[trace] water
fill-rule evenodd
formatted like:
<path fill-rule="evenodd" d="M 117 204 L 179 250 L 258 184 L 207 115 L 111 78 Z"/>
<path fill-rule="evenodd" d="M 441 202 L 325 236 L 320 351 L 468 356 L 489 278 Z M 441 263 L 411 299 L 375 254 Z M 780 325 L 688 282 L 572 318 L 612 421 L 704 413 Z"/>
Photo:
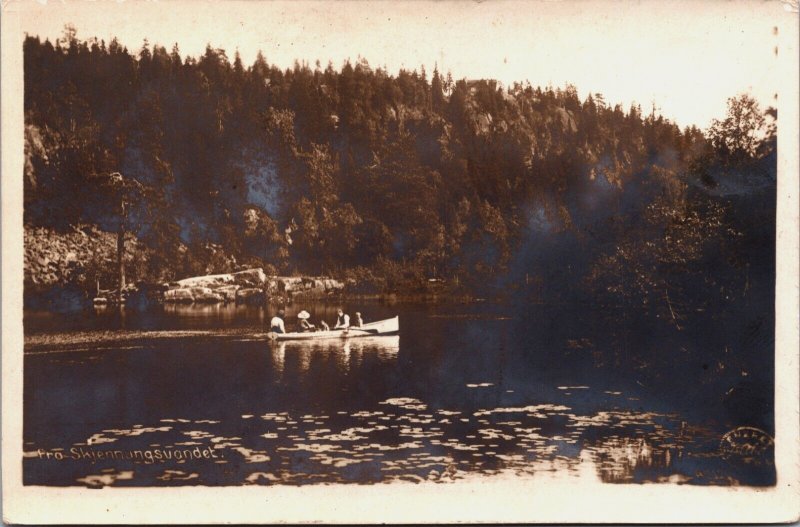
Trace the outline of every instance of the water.
<path fill-rule="evenodd" d="M 776 481 L 768 435 L 740 430 L 724 436 L 739 425 L 712 396 L 706 404 L 687 406 L 642 384 L 636 377 L 602 365 L 603 348 L 593 337 L 571 326 L 566 333 L 507 307 L 490 305 L 388 305 L 362 303 L 345 309 L 361 311 L 367 322 L 400 314 L 400 336 L 309 342 L 271 342 L 264 332 L 274 309 L 238 306 L 165 306 L 143 311 L 108 310 L 64 316 L 42 313 L 26 313 L 24 448 L 24 483 L 37 485 L 122 486 L 374 483 L 400 480 L 449 482 L 470 476 L 509 473 L 535 477 L 544 472 L 616 483 L 666 482 L 725 485 L 772 485 Z M 332 323 L 337 305 L 307 305 L 289 307 L 287 321 L 302 308 Z"/>

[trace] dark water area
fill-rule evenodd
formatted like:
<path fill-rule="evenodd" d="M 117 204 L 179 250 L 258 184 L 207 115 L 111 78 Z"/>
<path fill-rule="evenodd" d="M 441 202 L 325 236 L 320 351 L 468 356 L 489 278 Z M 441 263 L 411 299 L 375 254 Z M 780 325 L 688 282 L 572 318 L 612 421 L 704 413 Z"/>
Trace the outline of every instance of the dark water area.
<path fill-rule="evenodd" d="M 574 312 L 553 306 L 530 306 L 525 309 L 493 304 L 387 304 L 362 302 L 344 307 L 348 312 L 361 311 L 367 322 L 400 315 L 400 335 L 305 342 L 272 342 L 265 331 L 275 308 L 236 306 L 159 306 L 146 310 L 101 310 L 61 315 L 39 312 L 25 313 L 24 410 L 24 483 L 30 485 L 77 486 L 123 486 L 372 483 L 400 480 L 449 482 L 473 476 L 555 474 L 612 483 L 670 482 L 704 485 L 775 485 L 770 416 L 753 419 L 751 411 L 732 409 L 726 398 L 727 383 L 708 382 L 713 372 L 687 361 L 676 361 L 668 382 L 653 383 L 653 376 L 617 366 L 600 331 Z M 302 308 L 332 323 L 337 305 L 322 304 L 289 306 L 287 322 Z M 668 344 L 678 350 L 692 343 L 676 341 Z"/>

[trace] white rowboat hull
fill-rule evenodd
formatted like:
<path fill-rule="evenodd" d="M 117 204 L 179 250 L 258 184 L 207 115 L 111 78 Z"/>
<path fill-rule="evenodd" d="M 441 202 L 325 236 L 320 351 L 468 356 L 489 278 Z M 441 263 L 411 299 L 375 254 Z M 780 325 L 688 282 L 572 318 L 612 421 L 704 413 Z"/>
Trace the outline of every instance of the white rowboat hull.
<path fill-rule="evenodd" d="M 312 331 L 307 332 L 277 333 L 271 333 L 271 338 L 281 341 L 286 340 L 309 340 L 342 339 L 393 335 L 399 333 L 399 317 L 392 317 L 394 318 L 364 324 L 359 328 L 352 327 L 346 330 Z"/>

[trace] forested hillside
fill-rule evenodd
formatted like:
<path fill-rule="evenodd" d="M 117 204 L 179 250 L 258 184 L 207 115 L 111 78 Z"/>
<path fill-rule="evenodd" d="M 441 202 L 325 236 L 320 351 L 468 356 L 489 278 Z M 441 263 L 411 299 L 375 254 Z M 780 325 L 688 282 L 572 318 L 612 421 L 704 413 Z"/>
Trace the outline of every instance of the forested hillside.
<path fill-rule="evenodd" d="M 763 111 L 747 95 L 730 99 L 729 112 L 704 132 L 694 127 L 682 129 L 652 109 L 607 104 L 600 93 L 579 94 L 574 87 L 501 86 L 493 80 L 454 80 L 442 71 L 401 71 L 395 76 L 362 60 L 340 66 L 299 64 L 282 71 L 261 55 L 251 66 L 210 46 L 201 57 L 184 59 L 178 50 L 145 44 L 133 53 L 116 42 L 80 41 L 70 29 L 56 44 L 29 36 L 25 42 L 25 226 L 67 232 L 83 226 L 116 232 L 125 200 L 128 231 L 138 240 L 128 273 L 132 280 L 161 281 L 248 265 L 284 273 L 308 273 L 357 278 L 359 286 L 386 291 L 423 289 L 433 278 L 474 295 L 512 295 L 535 302 L 587 301 L 639 308 L 679 326 L 688 311 L 723 309 L 757 289 L 768 301 L 774 276 L 775 111 Z M 80 261 L 70 280 L 83 284 L 114 280 L 114 268 Z"/>

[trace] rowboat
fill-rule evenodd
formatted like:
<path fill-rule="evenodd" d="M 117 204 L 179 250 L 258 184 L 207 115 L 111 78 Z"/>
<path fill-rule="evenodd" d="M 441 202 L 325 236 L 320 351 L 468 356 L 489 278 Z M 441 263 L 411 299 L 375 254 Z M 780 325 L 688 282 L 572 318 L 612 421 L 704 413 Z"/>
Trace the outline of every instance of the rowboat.
<path fill-rule="evenodd" d="M 364 324 L 359 328 L 353 327 L 346 329 L 335 329 L 318 331 L 279 333 L 270 333 L 270 338 L 280 341 L 293 340 L 312 340 L 335 339 L 345 339 L 363 337 L 370 337 L 396 335 L 399 331 L 399 317 L 392 318 Z"/>

